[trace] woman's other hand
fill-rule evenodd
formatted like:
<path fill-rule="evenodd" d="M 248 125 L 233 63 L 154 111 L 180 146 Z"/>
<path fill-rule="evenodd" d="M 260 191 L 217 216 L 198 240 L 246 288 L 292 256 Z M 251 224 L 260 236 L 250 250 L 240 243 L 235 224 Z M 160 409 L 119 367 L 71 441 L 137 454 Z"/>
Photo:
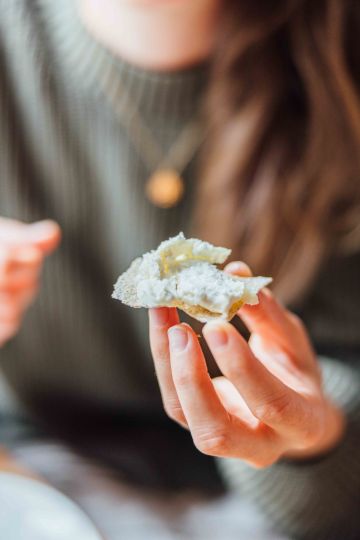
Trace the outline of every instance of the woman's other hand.
<path fill-rule="evenodd" d="M 244 306 L 238 314 L 252 333 L 248 343 L 231 324 L 219 320 L 206 324 L 203 329 L 203 334 L 223 375 L 214 379 L 210 378 L 198 339 L 191 327 L 186 324 L 180 324 L 176 308 L 155 308 L 150 310 L 150 343 L 165 410 L 171 418 L 190 430 L 196 447 L 205 454 L 222 457 L 240 458 L 257 467 L 267 467 L 283 457 L 298 459 L 313 457 L 326 452 L 337 444 L 344 430 L 344 420 L 342 414 L 325 396 L 322 389 L 320 372 L 315 355 L 302 322 L 279 303 L 268 289 L 259 294 L 259 304 L 255 306 Z M 250 275 L 250 271 L 245 264 L 239 262 L 228 265 L 227 271 L 237 275 Z"/>
<path fill-rule="evenodd" d="M 55 222 L 48 220 L 38 222 L 31 224 L 26 224 L 10 219 L 0 218 L 0 348 L 17 333 L 24 313 L 36 295 L 38 289 L 40 272 L 46 255 L 50 254 L 59 244 L 61 235 L 59 226 Z"/>

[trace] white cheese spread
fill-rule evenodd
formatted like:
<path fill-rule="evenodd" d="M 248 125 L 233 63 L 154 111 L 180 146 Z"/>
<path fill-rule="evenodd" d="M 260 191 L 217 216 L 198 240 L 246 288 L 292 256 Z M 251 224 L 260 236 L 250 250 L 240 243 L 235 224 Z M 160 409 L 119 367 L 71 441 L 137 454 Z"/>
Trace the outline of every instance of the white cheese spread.
<path fill-rule="evenodd" d="M 257 292 L 271 282 L 271 278 L 261 277 L 242 278 L 230 275 L 214 266 L 225 262 L 232 250 L 215 246 L 197 239 L 186 239 L 182 232 L 179 235 L 161 243 L 157 249 L 145 254 L 133 262 L 128 270 L 120 276 L 115 286 L 113 297 L 132 307 L 147 307 L 173 306 L 178 307 L 203 323 L 218 317 L 229 321 L 244 303 L 251 304 L 258 303 Z"/>

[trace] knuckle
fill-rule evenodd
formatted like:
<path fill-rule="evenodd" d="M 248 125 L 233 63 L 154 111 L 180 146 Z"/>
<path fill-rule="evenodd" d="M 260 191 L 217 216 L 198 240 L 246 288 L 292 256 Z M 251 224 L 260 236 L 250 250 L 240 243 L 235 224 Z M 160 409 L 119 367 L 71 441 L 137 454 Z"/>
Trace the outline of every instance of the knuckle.
<path fill-rule="evenodd" d="M 190 374 L 183 372 L 178 374 L 174 375 L 174 380 L 179 388 L 186 388 L 193 384 L 193 380 Z"/>
<path fill-rule="evenodd" d="M 288 413 L 290 406 L 290 401 L 289 397 L 285 394 L 281 394 L 274 397 L 269 398 L 265 400 L 254 409 L 254 413 L 256 417 L 269 423 L 281 421 Z"/>
<path fill-rule="evenodd" d="M 301 439 L 302 441 L 303 447 L 308 448 L 309 448 L 316 445 L 319 441 L 320 440 L 320 436 L 319 431 L 312 428 L 306 428 L 302 433 Z"/>
<path fill-rule="evenodd" d="M 206 431 L 201 433 L 197 433 L 194 437 L 194 443 L 197 449 L 204 454 L 211 456 L 217 456 L 219 457 L 228 455 L 229 451 L 230 443 L 229 438 L 229 434 L 223 430 L 219 431 Z"/>
<path fill-rule="evenodd" d="M 235 365 L 235 363 L 233 359 L 229 359 L 227 363 L 226 370 L 224 370 L 224 374 L 225 373 L 227 378 L 232 381 L 236 381 L 239 377 L 241 372 L 242 375 L 246 376 L 246 366 L 242 365 Z"/>
<path fill-rule="evenodd" d="M 163 398 L 163 403 L 166 414 L 171 418 L 177 417 L 181 414 L 183 414 L 183 412 L 179 401 L 176 396 L 168 396 Z"/>
<path fill-rule="evenodd" d="M 155 344 L 153 348 L 153 355 L 155 360 L 161 363 L 167 363 L 169 359 L 169 353 L 168 346 L 164 344 Z"/>
<path fill-rule="evenodd" d="M 316 422 L 311 414 L 308 414 L 303 417 L 299 430 L 300 439 L 300 443 L 303 448 L 308 448 L 318 443 L 323 433 L 319 428 L 319 424 Z"/>
<path fill-rule="evenodd" d="M 173 372 L 173 376 L 175 385 L 180 389 L 184 389 L 195 386 L 194 385 L 198 387 L 202 385 L 202 380 L 200 374 L 194 370 L 182 370 L 179 372 Z"/>
<path fill-rule="evenodd" d="M 180 404 L 176 404 L 172 405 L 170 404 L 165 404 L 164 407 L 166 413 L 168 417 L 172 420 L 182 424 L 186 423 L 186 420 L 181 407 Z"/>
<path fill-rule="evenodd" d="M 254 367 L 253 360 L 253 354 L 247 343 L 245 348 L 240 348 L 235 354 L 229 355 L 226 361 L 226 368 L 224 367 L 227 377 L 234 381 L 240 377 L 244 377 L 253 376 Z"/>
<path fill-rule="evenodd" d="M 249 348 L 250 354 L 247 352 L 232 359 L 229 364 L 229 378 L 233 378 L 235 382 L 237 378 L 241 377 L 252 378 L 254 375 L 254 364 L 252 361 L 253 358 L 251 349 Z"/>

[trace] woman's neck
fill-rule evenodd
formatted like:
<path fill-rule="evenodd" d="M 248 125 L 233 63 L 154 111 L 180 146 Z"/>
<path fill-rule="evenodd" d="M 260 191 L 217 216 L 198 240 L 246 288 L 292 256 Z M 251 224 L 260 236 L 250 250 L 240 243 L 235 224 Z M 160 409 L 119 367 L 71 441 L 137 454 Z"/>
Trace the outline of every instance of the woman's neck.
<path fill-rule="evenodd" d="M 208 57 L 212 50 L 218 11 L 220 0 L 78 0 L 80 16 L 85 26 L 94 37 L 116 55 L 133 64 L 146 69 L 158 71 L 170 71 L 189 67 L 203 61 Z"/>

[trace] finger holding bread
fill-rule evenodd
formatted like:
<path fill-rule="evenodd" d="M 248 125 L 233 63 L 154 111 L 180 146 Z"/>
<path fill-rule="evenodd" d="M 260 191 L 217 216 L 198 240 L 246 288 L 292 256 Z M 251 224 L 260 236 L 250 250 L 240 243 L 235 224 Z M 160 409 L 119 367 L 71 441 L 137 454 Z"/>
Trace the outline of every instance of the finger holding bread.
<path fill-rule="evenodd" d="M 149 326 L 150 344 L 155 370 L 159 385 L 165 411 L 169 417 L 184 427 L 187 427 L 187 422 L 182 409 L 175 386 L 173 379 L 170 362 L 170 354 L 168 332 L 169 329 L 180 322 L 176 308 L 170 308 L 165 307 L 161 308 L 151 308 L 149 311 Z"/>

